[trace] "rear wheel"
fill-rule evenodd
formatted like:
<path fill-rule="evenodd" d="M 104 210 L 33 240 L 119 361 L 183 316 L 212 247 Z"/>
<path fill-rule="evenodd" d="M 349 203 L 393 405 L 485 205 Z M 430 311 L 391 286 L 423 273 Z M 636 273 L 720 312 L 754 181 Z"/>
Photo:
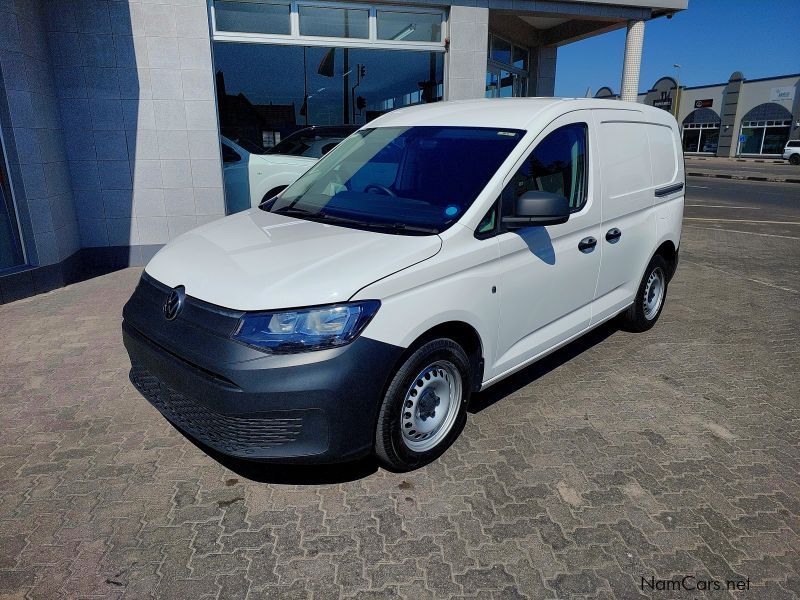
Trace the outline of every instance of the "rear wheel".
<path fill-rule="evenodd" d="M 793 165 L 800 165 L 800 153 L 794 153 L 796 154 L 792 154 L 789 158 L 789 162 Z"/>
<path fill-rule="evenodd" d="M 661 313 L 666 298 L 668 282 L 668 266 L 662 255 L 655 255 L 651 260 L 642 279 L 633 303 L 621 316 L 622 327 L 628 331 L 637 332 L 642 332 L 652 328 Z"/>
<path fill-rule="evenodd" d="M 409 471 L 427 464 L 442 454 L 457 437 L 463 428 L 466 418 L 466 408 L 471 388 L 471 372 L 467 355 L 461 346 L 447 338 L 438 338 L 423 344 L 406 359 L 394 376 L 383 399 L 375 434 L 375 453 L 381 464 L 388 469 L 396 471 Z"/>

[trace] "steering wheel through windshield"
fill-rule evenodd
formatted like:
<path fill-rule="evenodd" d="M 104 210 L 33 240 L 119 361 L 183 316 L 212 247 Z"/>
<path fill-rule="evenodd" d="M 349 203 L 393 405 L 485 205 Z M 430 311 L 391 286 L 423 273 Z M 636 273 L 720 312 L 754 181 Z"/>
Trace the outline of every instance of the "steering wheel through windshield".
<path fill-rule="evenodd" d="M 365 186 L 364 191 L 366 193 L 371 193 L 370 190 L 374 190 L 384 195 L 393 197 L 397 197 L 397 194 L 387 187 L 376 183 L 372 183 Z"/>

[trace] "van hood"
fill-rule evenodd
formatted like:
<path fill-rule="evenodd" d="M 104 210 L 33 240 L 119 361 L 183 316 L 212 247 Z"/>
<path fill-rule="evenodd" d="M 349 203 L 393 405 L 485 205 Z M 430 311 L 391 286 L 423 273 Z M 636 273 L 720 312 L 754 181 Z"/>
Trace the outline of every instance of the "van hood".
<path fill-rule="evenodd" d="M 233 310 L 264 310 L 308 306 L 346 301 L 366 285 L 435 255 L 442 248 L 439 235 L 409 236 L 372 232 L 292 218 L 256 209 L 252 209 L 213 222 L 181 235 L 159 251 L 144 269 L 149 275 L 169 287 L 184 286 L 187 295 Z"/>
<path fill-rule="evenodd" d="M 269 154 L 257 155 L 253 154 L 251 160 L 256 164 L 263 164 L 264 166 L 279 165 L 304 166 L 309 167 L 319 161 L 319 159 L 311 157 L 289 155 L 277 154 Z"/>

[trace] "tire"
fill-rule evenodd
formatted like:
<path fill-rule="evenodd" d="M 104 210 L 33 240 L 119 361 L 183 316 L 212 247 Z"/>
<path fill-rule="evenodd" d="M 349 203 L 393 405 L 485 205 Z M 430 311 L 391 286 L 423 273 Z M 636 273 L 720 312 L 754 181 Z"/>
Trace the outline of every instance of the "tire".
<path fill-rule="evenodd" d="M 621 327 L 627 331 L 636 332 L 645 332 L 654 326 L 660 315 L 666 300 L 669 277 L 669 269 L 667 263 L 661 255 L 655 255 L 651 260 L 646 269 L 639 286 L 633 303 L 626 311 L 621 314 Z"/>
<path fill-rule="evenodd" d="M 468 357 L 460 345 L 448 338 L 437 338 L 423 344 L 411 353 L 395 373 L 384 396 L 377 422 L 375 437 L 375 454 L 381 465 L 392 471 L 403 472 L 419 468 L 439 457 L 461 433 L 466 420 L 466 409 L 472 387 L 472 374 Z"/>
<path fill-rule="evenodd" d="M 790 154 L 789 160 L 790 164 L 795 165 L 800 165 L 800 153 L 796 153 L 791 155 Z"/>

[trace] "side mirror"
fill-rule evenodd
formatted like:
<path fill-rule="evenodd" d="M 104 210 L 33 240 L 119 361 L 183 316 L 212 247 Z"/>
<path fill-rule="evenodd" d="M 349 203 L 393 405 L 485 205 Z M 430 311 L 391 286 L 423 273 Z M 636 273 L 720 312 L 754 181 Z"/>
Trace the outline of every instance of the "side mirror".
<path fill-rule="evenodd" d="M 569 201 L 561 195 L 540 191 L 529 191 L 516 198 L 514 215 L 503 217 L 502 221 L 506 228 L 513 229 L 532 226 L 553 225 L 567 222 L 570 215 Z"/>

